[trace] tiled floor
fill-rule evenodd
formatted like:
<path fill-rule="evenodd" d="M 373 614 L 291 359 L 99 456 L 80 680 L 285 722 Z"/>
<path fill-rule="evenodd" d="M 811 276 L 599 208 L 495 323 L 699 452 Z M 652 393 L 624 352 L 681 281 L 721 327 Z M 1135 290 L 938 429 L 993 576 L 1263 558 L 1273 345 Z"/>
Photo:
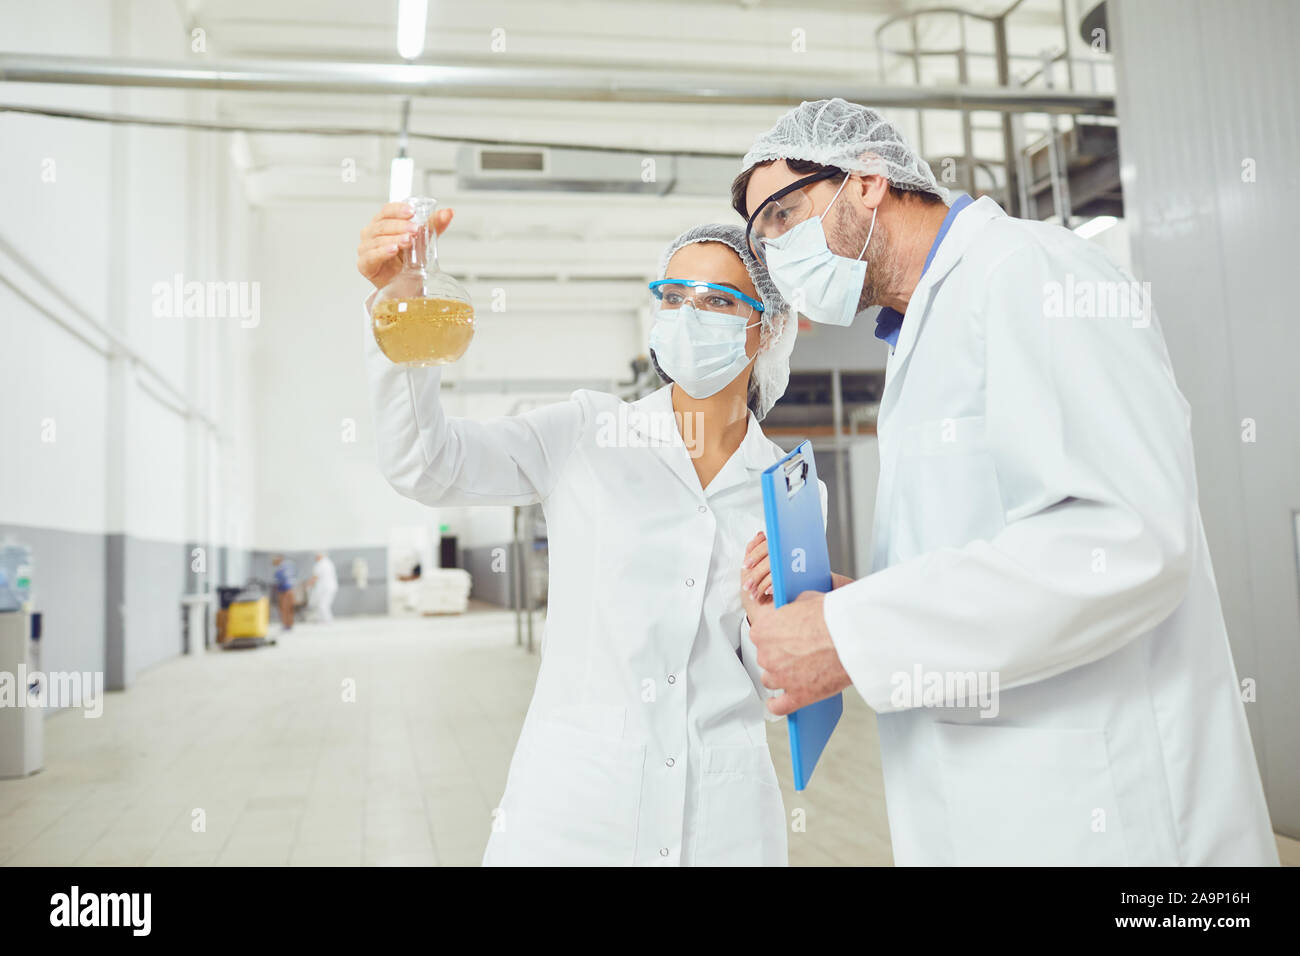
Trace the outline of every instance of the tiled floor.
<path fill-rule="evenodd" d="M 130 692 L 108 695 L 102 718 L 89 720 L 72 711 L 46 719 L 46 770 L 25 780 L 0 780 L 0 864 L 428 864 L 477 865 L 536 672 L 537 660 L 515 646 L 512 615 L 488 611 L 455 618 L 343 620 L 328 628 L 301 626 L 278 646 L 174 660 L 142 674 Z M 806 831 L 790 834 L 790 858 L 795 865 L 892 863 L 872 713 L 856 694 L 848 693 L 844 720 L 806 793 L 797 796 L 790 786 L 784 723 L 768 725 L 788 810 L 806 809 Z M 1300 862 L 1296 841 L 1281 841 L 1285 861 Z"/>

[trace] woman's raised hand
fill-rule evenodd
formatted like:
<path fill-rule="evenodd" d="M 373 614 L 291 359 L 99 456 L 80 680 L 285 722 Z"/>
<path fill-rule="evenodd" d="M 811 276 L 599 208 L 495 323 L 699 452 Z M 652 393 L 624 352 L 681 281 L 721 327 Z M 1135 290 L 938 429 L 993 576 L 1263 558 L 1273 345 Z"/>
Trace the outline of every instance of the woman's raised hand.
<path fill-rule="evenodd" d="M 357 270 L 378 289 L 387 285 L 402 269 L 402 252 L 409 247 L 413 236 L 419 229 L 412 222 L 413 212 L 405 200 L 385 204 L 368 224 L 361 231 L 357 255 Z M 436 234 L 441 235 L 448 227 L 453 216 L 453 209 L 440 209 L 434 214 L 433 223 Z"/>

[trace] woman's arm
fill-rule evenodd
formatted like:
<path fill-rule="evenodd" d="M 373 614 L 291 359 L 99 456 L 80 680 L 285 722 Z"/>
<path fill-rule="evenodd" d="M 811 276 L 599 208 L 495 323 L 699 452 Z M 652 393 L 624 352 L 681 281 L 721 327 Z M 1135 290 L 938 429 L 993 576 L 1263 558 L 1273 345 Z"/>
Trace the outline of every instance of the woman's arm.
<path fill-rule="evenodd" d="M 394 365 L 381 353 L 370 329 L 369 299 L 366 304 L 365 353 L 381 471 L 396 491 L 428 505 L 529 504 L 548 496 L 585 426 L 584 404 L 575 398 L 525 413 L 481 422 L 445 417 L 440 400 L 441 374 L 438 368 L 410 368 Z M 400 271 L 402 251 L 411 244 L 412 212 L 404 202 L 386 204 L 362 230 L 358 250 L 358 271 L 379 290 Z M 433 221 L 439 235 L 450 225 L 452 210 L 439 210 Z"/>
<path fill-rule="evenodd" d="M 519 415 L 500 417 L 481 422 L 445 416 L 440 400 L 441 369 L 397 367 L 382 354 L 370 333 L 368 308 L 366 318 L 366 360 L 381 472 L 398 493 L 428 505 L 531 504 L 550 495 L 561 470 L 582 435 L 586 417 L 583 403 L 576 397 Z"/>

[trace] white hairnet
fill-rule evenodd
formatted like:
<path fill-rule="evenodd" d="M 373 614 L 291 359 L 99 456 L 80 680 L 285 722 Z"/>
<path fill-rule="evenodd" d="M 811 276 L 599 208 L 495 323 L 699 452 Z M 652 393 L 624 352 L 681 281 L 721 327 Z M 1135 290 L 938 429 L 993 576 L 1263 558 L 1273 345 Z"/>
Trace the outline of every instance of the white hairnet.
<path fill-rule="evenodd" d="M 759 350 L 752 369 L 748 404 L 757 419 L 762 420 L 786 389 L 789 380 L 790 362 L 797 330 L 797 321 L 788 305 L 778 291 L 766 269 L 755 259 L 746 242 L 744 228 L 734 225 L 712 223 L 690 228 L 670 243 L 661 256 L 657 278 L 663 279 L 672 256 L 684 246 L 699 242 L 720 242 L 734 250 L 740 258 L 752 281 L 764 308 L 761 318 Z M 666 380 L 670 379 L 655 362 L 656 371 Z"/>
<path fill-rule="evenodd" d="M 782 116 L 771 129 L 757 137 L 742 162 L 742 172 L 758 164 L 774 160 L 805 160 L 851 172 L 884 175 L 893 186 L 903 189 L 934 193 L 950 206 L 949 191 L 939 185 L 928 163 L 910 147 L 896 127 L 875 110 L 837 98 L 802 103 Z"/>

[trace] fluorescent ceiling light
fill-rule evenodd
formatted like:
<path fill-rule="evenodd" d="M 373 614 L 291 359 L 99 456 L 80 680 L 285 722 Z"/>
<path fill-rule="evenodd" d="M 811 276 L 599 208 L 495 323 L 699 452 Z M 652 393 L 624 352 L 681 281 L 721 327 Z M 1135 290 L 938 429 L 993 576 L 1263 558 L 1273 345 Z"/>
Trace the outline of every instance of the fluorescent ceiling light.
<path fill-rule="evenodd" d="M 1074 228 L 1074 232 L 1084 238 L 1090 238 L 1099 234 L 1115 225 L 1118 220 L 1112 216 L 1097 216 Z"/>
<path fill-rule="evenodd" d="M 414 172 L 413 158 L 409 157 L 397 157 L 392 160 L 390 171 L 389 202 L 398 201 L 406 199 L 412 196 Z"/>
<path fill-rule="evenodd" d="M 409 60 L 418 58 L 424 50 L 427 19 L 427 0 L 399 0 L 397 32 L 397 47 L 400 56 Z"/>

